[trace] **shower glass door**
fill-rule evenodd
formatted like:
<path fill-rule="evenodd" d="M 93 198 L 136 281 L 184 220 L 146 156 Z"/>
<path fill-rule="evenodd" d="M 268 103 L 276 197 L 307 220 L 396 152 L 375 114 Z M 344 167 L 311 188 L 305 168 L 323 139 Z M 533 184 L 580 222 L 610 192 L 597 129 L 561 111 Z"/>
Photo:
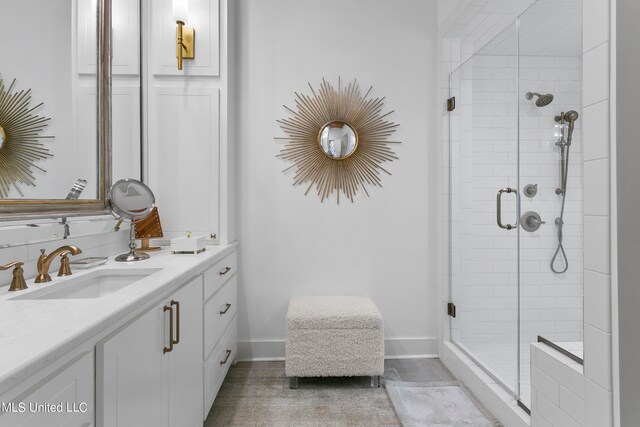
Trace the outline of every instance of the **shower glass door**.
<path fill-rule="evenodd" d="M 582 122 L 581 31 L 581 0 L 538 0 L 510 26 L 481 48 L 450 75 L 450 96 L 455 98 L 456 107 L 450 114 L 449 139 L 449 200 L 450 294 L 456 309 L 455 317 L 451 317 L 451 340 L 497 381 L 510 390 L 522 405 L 531 407 L 530 346 L 541 337 L 582 358 L 583 294 L 583 193 L 581 127 Z"/>
<path fill-rule="evenodd" d="M 517 27 L 513 24 L 450 75 L 451 96 L 456 98 L 456 108 L 451 114 L 450 138 L 451 250 L 451 290 L 456 309 L 456 317 L 451 319 L 452 340 L 497 380 L 516 395 L 518 388 L 518 204 L 517 200 L 518 172 Z"/>
<path fill-rule="evenodd" d="M 519 397 L 521 402 L 530 408 L 531 396 L 530 369 L 530 344 L 537 341 L 539 336 L 581 356 L 583 319 L 582 299 L 583 295 L 582 231 L 583 225 L 582 189 L 581 96 L 581 0 L 538 0 L 519 19 L 519 169 L 521 189 L 520 264 L 520 390 Z M 568 132 L 568 116 L 572 110 L 578 113 L 571 139 L 571 144 L 567 146 Z"/>

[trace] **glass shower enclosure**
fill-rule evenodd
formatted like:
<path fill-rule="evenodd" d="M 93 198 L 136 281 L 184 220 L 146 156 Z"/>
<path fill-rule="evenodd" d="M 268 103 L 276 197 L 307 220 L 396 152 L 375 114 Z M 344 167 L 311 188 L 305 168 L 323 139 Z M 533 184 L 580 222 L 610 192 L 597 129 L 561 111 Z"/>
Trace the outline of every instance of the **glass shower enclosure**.
<path fill-rule="evenodd" d="M 582 358 L 582 221 L 582 147 L 580 142 L 582 93 L 581 58 L 581 0 L 538 0 L 502 32 L 468 59 L 450 75 L 450 97 L 455 99 L 455 107 L 449 114 L 449 214 L 450 298 L 455 307 L 455 317 L 450 317 L 451 340 L 497 381 L 515 395 L 522 407 L 530 407 L 530 343 L 546 339 Z"/>

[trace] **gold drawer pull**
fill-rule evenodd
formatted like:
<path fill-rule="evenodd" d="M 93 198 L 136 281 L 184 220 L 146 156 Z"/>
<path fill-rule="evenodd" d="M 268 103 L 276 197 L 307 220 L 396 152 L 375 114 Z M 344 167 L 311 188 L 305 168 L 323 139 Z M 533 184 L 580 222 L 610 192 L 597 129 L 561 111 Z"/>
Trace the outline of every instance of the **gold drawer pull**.
<path fill-rule="evenodd" d="M 174 324 L 173 307 L 170 307 L 165 305 L 163 308 L 163 312 L 169 311 L 169 347 L 164 347 L 163 350 L 163 354 L 169 352 L 173 351 L 174 342 L 173 338 L 174 332 Z"/>
<path fill-rule="evenodd" d="M 228 267 L 227 265 L 227 267 L 219 272 L 219 275 L 224 276 L 222 275 L 226 275 L 230 270 L 231 272 L 231 267 Z"/>
<path fill-rule="evenodd" d="M 178 301 L 172 300 L 170 304 L 173 308 L 174 305 L 176 308 L 176 318 L 177 316 L 176 325 L 176 337 L 174 340 L 172 337 L 172 343 L 175 344 L 179 344 L 180 340 L 180 305 Z"/>
<path fill-rule="evenodd" d="M 232 352 L 232 350 L 227 349 L 226 352 L 226 358 L 225 356 L 224 360 L 220 361 L 220 365 L 222 365 L 226 364 Z"/>
<path fill-rule="evenodd" d="M 220 311 L 219 314 L 222 315 L 226 314 L 228 312 L 232 305 L 230 303 L 226 303 L 225 305 L 225 309 Z"/>

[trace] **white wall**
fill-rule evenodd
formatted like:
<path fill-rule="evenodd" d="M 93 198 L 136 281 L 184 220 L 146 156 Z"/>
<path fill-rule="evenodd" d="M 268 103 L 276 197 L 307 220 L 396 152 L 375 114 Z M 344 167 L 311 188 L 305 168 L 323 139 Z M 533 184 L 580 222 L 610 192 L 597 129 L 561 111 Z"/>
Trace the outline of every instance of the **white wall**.
<path fill-rule="evenodd" d="M 238 220 L 240 267 L 239 297 L 240 301 L 239 334 L 244 357 L 277 357 L 283 355 L 285 315 L 289 298 L 298 295 L 360 294 L 373 298 L 385 317 L 388 355 L 437 353 L 437 278 L 436 165 L 436 22 L 436 1 L 318 1 L 306 0 L 255 1 L 243 0 L 238 3 L 238 185 L 239 189 Z M 273 139 L 283 135 L 275 120 L 288 116 L 282 105 L 293 106 L 294 91 L 308 93 L 307 81 L 317 86 L 323 77 L 337 84 L 338 75 L 346 81 L 357 78 L 362 87 L 374 86 L 372 96 L 386 96 L 386 106 L 396 111 L 389 119 L 401 124 L 396 137 L 403 143 L 395 148 L 400 159 L 387 166 L 393 175 L 384 177 L 383 188 L 370 190 L 371 198 L 359 193 L 353 204 L 342 202 L 338 207 L 333 199 L 323 203 L 311 192 L 305 197 L 303 187 L 292 188 L 292 175 L 281 171 L 291 165 L 275 157 L 283 145 Z"/>
<path fill-rule="evenodd" d="M 145 144 L 146 180 L 156 197 L 165 237 L 183 236 L 188 231 L 204 236 L 212 243 L 229 243 L 235 240 L 233 170 L 233 148 L 232 80 L 233 66 L 232 33 L 234 0 L 191 0 L 187 25 L 195 29 L 195 59 L 184 61 L 183 70 L 178 70 L 175 52 L 175 22 L 172 17 L 172 0 L 153 1 L 143 0 L 143 15 L 145 23 L 146 74 L 145 85 Z"/>

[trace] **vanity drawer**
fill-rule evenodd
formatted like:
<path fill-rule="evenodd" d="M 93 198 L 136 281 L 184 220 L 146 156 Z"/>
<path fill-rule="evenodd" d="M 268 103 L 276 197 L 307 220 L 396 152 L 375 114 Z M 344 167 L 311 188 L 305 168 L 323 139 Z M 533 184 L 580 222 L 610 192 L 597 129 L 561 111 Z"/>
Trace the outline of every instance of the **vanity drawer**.
<path fill-rule="evenodd" d="M 204 373 L 204 417 L 206 418 L 224 379 L 237 354 L 237 316 L 234 316 L 231 322 L 219 343 L 205 364 Z"/>
<path fill-rule="evenodd" d="M 216 293 L 225 282 L 231 277 L 235 275 L 237 268 L 237 252 L 234 252 L 218 262 L 204 273 L 204 286 L 203 301 L 207 301 L 212 295 Z"/>
<path fill-rule="evenodd" d="M 218 293 L 205 304 L 204 309 L 204 335 L 205 339 L 204 346 L 204 352 L 205 360 L 209 356 L 232 319 L 237 312 L 237 279 L 235 275 L 226 283 Z"/>

